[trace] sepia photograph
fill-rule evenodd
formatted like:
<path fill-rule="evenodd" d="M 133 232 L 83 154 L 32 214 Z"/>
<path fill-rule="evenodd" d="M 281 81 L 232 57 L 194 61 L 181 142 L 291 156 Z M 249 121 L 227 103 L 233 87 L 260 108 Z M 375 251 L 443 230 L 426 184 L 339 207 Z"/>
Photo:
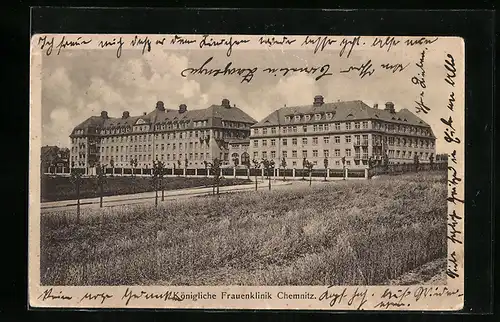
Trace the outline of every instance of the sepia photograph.
<path fill-rule="evenodd" d="M 409 37 L 222 35 L 37 35 L 32 38 L 30 204 L 30 298 L 33 306 L 235 308 L 386 309 L 459 309 L 463 304 L 464 68 L 464 42 L 459 38 L 435 37 Z"/>

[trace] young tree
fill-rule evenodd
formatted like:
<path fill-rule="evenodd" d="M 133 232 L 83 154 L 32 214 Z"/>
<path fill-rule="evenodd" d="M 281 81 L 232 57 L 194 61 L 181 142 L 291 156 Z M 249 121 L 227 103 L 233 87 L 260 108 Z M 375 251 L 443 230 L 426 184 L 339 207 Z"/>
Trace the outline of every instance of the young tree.
<path fill-rule="evenodd" d="M 111 176 L 115 175 L 114 174 L 114 169 L 115 163 L 113 158 L 111 158 L 110 162 L 111 170 L 112 168 Z"/>
<path fill-rule="evenodd" d="M 305 169 L 307 168 L 308 162 L 304 156 L 303 161 L 303 169 L 302 173 L 303 175 L 302 180 L 305 180 Z"/>
<path fill-rule="evenodd" d="M 213 162 L 214 163 L 209 164 L 211 165 L 211 170 L 213 171 L 214 177 L 214 191 L 216 186 L 217 196 L 219 196 L 220 175 L 221 169 L 220 171 L 221 161 L 217 158 L 215 158 Z"/>
<path fill-rule="evenodd" d="M 180 158 L 177 162 L 178 168 L 181 169 L 181 161 Z"/>
<path fill-rule="evenodd" d="M 161 193 L 161 201 L 164 201 L 164 187 L 163 182 L 165 174 L 165 163 L 161 161 L 157 161 L 157 165 L 158 169 L 157 168 L 159 178 L 159 182 Z"/>
<path fill-rule="evenodd" d="M 415 171 L 418 172 L 419 168 L 419 158 L 417 153 L 415 153 L 414 157 Z"/>
<path fill-rule="evenodd" d="M 343 167 L 343 173 L 342 177 L 343 175 L 343 180 L 346 180 L 345 175 L 345 164 L 346 162 L 345 157 L 344 155 L 341 159 Z"/>
<path fill-rule="evenodd" d="M 306 169 L 308 170 L 309 178 L 309 184 L 311 187 L 312 181 L 312 170 L 314 166 L 314 164 L 313 163 L 306 160 L 305 166 L 306 164 Z"/>
<path fill-rule="evenodd" d="M 434 160 L 434 158 L 432 154 L 431 154 L 429 158 L 430 165 L 430 169 L 433 170 Z"/>
<path fill-rule="evenodd" d="M 283 181 L 285 181 L 285 172 L 287 165 L 287 163 L 285 158 L 283 155 L 280 166 L 283 168 Z"/>
<path fill-rule="evenodd" d="M 77 170 L 72 171 L 70 177 L 70 179 L 75 186 L 76 190 L 77 202 L 77 214 L 76 223 L 79 224 L 80 220 L 80 187 L 82 179 L 82 173 L 79 169 L 75 169 Z"/>
<path fill-rule="evenodd" d="M 324 169 L 325 167 L 324 181 L 327 181 L 327 177 L 328 165 L 329 164 L 328 159 L 326 156 L 324 159 Z"/>
<path fill-rule="evenodd" d="M 152 179 L 152 183 L 155 193 L 155 207 L 159 206 L 158 205 L 158 187 L 159 175 L 157 171 L 158 168 L 157 163 L 156 161 L 153 161 L 153 168 L 151 173 Z"/>
<path fill-rule="evenodd" d="M 247 180 L 250 180 L 249 175 L 250 177 L 250 166 L 251 166 L 249 158 L 242 158 L 242 165 L 244 165 L 247 169 Z"/>
<path fill-rule="evenodd" d="M 265 170 L 266 170 L 266 174 L 268 178 L 269 186 L 269 190 L 271 190 L 271 178 L 270 174 L 273 170 L 274 172 L 275 164 L 274 160 L 271 160 L 263 159 L 262 162 L 263 165 Z"/>
<path fill-rule="evenodd" d="M 258 160 L 254 159 L 253 158 L 252 162 L 255 170 L 260 169 L 261 165 L 261 164 Z M 258 189 L 258 185 L 257 178 L 258 178 L 257 171 L 255 171 L 255 188 L 256 192 Z"/>
<path fill-rule="evenodd" d="M 105 182 L 106 175 L 105 171 L 106 165 L 102 165 L 98 163 L 96 168 L 97 172 L 98 182 L 99 187 L 100 203 L 100 208 L 104 207 L 103 206 L 103 186 Z"/>

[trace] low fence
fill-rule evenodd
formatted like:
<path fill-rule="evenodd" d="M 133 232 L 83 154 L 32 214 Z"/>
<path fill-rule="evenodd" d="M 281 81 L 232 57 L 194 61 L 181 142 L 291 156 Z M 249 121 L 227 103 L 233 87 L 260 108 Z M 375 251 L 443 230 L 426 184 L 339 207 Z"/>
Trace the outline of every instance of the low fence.
<path fill-rule="evenodd" d="M 289 169 L 277 168 L 268 170 L 261 168 L 223 168 L 220 170 L 223 177 L 237 177 L 241 178 L 248 177 L 252 178 L 257 177 L 266 177 L 292 179 L 312 178 L 317 179 L 323 178 L 329 179 L 358 178 L 369 178 L 380 175 L 394 175 L 411 172 L 443 170 L 447 170 L 447 163 L 439 162 L 441 163 L 423 163 L 416 165 L 412 163 L 404 164 L 400 164 L 378 165 L 369 169 L 365 168 L 357 169 L 342 168 L 332 169 L 312 169 L 310 174 L 308 169 Z M 204 176 L 213 176 L 215 172 L 211 169 L 199 168 L 189 168 L 185 169 L 177 168 L 164 168 L 164 175 L 169 176 L 185 176 L 189 177 Z M 152 168 L 106 168 L 106 175 L 126 176 L 139 175 L 148 176 L 152 175 Z M 45 174 L 64 175 L 69 175 L 70 169 L 52 168 Z M 73 168 L 71 172 L 79 172 L 85 175 L 96 175 L 95 169 Z"/>
<path fill-rule="evenodd" d="M 432 171 L 447 170 L 448 164 L 444 162 L 434 163 L 433 164 L 427 163 L 413 164 L 415 163 L 400 164 L 378 165 L 368 170 L 368 178 L 379 175 L 396 175 L 406 173 L 424 171 Z"/>

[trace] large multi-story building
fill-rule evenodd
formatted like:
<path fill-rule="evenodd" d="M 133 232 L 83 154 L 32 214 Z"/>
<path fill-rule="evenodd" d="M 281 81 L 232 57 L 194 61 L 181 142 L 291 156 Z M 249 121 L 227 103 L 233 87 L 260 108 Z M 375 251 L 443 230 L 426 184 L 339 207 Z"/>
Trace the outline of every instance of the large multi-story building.
<path fill-rule="evenodd" d="M 101 116 L 92 116 L 74 128 L 70 136 L 71 140 L 71 167 L 76 168 L 84 168 L 90 173 L 95 172 L 95 167 L 98 163 L 117 168 L 132 168 L 133 161 L 137 161 L 137 168 L 151 168 L 154 160 L 162 160 L 169 168 L 204 168 L 204 161 L 211 162 L 217 157 L 227 165 L 231 164 L 235 154 L 231 158 L 229 142 L 240 142 L 250 136 L 250 126 L 258 122 L 235 106 L 231 106 L 228 99 L 223 99 L 221 105 L 212 105 L 206 109 L 188 110 L 186 104 L 181 104 L 178 109 L 166 109 L 163 102 L 159 101 L 153 111 L 139 116 L 131 116 L 125 111 L 121 117 L 110 117 L 106 111 L 101 112 Z M 241 159 L 241 152 L 237 155 Z"/>
<path fill-rule="evenodd" d="M 284 156 L 289 168 L 302 168 L 304 158 L 322 168 L 324 164 L 324 158 L 328 159 L 328 168 L 342 168 L 342 157 L 345 157 L 345 166 L 351 168 L 366 168 L 371 157 L 375 164 L 381 162 L 386 154 L 390 163 L 412 163 L 416 154 L 421 162 L 426 162 L 431 156 L 435 157 L 435 137 L 430 126 L 407 109 L 396 111 L 393 103 L 387 102 L 384 109 L 379 109 L 377 105 L 371 107 L 359 100 L 329 103 L 324 103 L 323 96 L 317 95 L 312 105 L 280 108 L 252 126 L 249 151 L 251 159 L 274 159 L 277 165 Z"/>

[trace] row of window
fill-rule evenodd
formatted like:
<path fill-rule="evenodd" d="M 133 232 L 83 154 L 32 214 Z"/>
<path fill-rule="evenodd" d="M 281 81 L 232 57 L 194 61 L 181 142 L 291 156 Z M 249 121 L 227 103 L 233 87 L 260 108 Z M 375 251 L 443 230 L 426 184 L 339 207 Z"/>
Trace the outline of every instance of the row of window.
<path fill-rule="evenodd" d="M 156 159 L 169 161 L 171 160 L 175 161 L 175 160 L 179 160 L 184 161 L 186 157 L 189 160 L 210 160 L 210 153 L 193 153 L 185 154 L 179 153 L 181 154 L 158 154 Z M 112 156 L 101 156 L 101 163 L 108 162 L 112 160 L 116 162 L 120 161 L 121 162 L 127 162 L 135 159 L 139 162 L 146 161 L 152 161 L 152 157 L 151 153 L 146 155 L 138 155 L 136 156 L 122 155 L 118 158 L 117 156 L 115 160 Z M 178 159 L 177 158 L 178 155 Z"/>
<path fill-rule="evenodd" d="M 365 129 L 369 129 L 369 121 L 361 121 L 359 122 L 340 122 L 309 125 L 305 125 L 301 126 L 301 133 L 308 133 L 312 128 L 312 132 L 351 130 Z M 411 126 L 394 124 L 390 123 L 373 122 L 373 129 L 382 130 L 392 132 L 408 133 L 411 134 L 427 136 L 431 136 L 430 129 Z M 278 130 L 277 127 L 272 127 L 268 128 L 264 127 L 265 128 L 253 128 L 253 135 L 259 135 L 276 134 Z M 298 133 L 299 129 L 299 126 L 281 126 L 282 133 Z"/>
<path fill-rule="evenodd" d="M 426 140 L 413 138 L 385 137 L 383 141 L 389 145 L 406 146 L 410 147 L 433 148 L 435 143 L 431 140 Z M 354 143 L 356 145 L 368 145 L 368 135 L 354 135 L 353 138 L 350 134 L 343 137 L 346 144 Z M 298 138 L 287 139 L 289 138 L 282 138 L 282 146 L 287 146 L 290 139 L 292 147 L 298 145 Z M 373 144 L 377 145 L 382 143 L 382 137 L 373 135 Z M 333 136 L 333 144 L 341 144 L 341 136 Z M 268 147 L 268 139 L 261 139 L 260 141 L 262 147 Z M 330 144 L 330 136 L 324 136 L 322 140 L 324 144 Z M 253 139 L 253 148 L 259 148 L 259 139 Z M 320 139 L 317 137 L 312 137 L 312 145 L 317 145 Z M 302 145 L 308 145 L 309 138 L 301 138 Z M 269 139 L 270 146 L 276 146 L 276 139 Z M 354 142 L 351 140 L 354 139 Z"/>
<path fill-rule="evenodd" d="M 426 159 L 433 155 L 433 153 L 427 152 L 418 152 L 394 150 L 388 150 L 388 156 L 391 158 L 406 158 L 410 159 L 417 155 L 421 157 Z M 341 156 L 341 149 L 334 149 L 333 157 L 353 157 L 356 159 L 361 159 L 359 158 L 368 159 L 369 157 L 367 149 L 354 149 L 354 154 L 352 149 L 345 149 L 345 153 Z M 302 150 L 300 156 L 302 158 L 307 158 L 312 156 L 314 158 L 320 157 L 327 158 L 331 157 L 330 150 L 326 149 L 322 151 L 322 155 L 320 155 L 318 150 L 312 150 L 312 155 L 308 154 L 308 150 Z M 272 159 L 276 159 L 277 157 L 276 151 L 271 151 L 268 155 L 268 151 L 253 151 L 253 159 L 258 159 L 262 158 L 266 159 L 269 157 Z M 290 156 L 287 151 L 282 151 L 282 157 L 286 159 L 287 157 L 296 158 L 300 157 L 297 150 L 292 150 Z M 374 153 L 374 155 L 382 155 L 380 150 L 380 152 Z"/>

